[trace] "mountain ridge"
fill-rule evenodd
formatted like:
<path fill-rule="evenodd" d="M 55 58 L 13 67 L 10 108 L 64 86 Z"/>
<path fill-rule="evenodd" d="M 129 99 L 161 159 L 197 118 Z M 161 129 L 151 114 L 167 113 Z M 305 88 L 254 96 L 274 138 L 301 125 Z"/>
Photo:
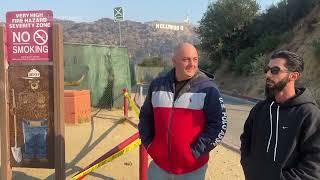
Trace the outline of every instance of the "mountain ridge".
<path fill-rule="evenodd" d="M 181 42 L 190 42 L 194 44 L 198 44 L 199 40 L 193 25 L 185 23 L 179 23 L 159 21 L 151 21 L 143 23 L 129 20 L 127 20 L 120 23 L 121 29 L 122 42 L 121 45 L 127 47 L 128 49 L 129 56 L 134 63 L 140 63 L 145 57 L 161 57 L 168 61 L 172 56 L 174 47 Z M 65 20 L 55 19 L 55 22 L 63 24 L 64 29 L 64 42 L 79 43 L 98 44 L 119 46 L 119 24 L 108 18 L 102 18 L 93 22 L 76 22 L 69 20 Z M 159 29 L 160 25 L 154 25 L 157 23 L 169 24 L 166 26 L 162 26 L 163 29 Z M 183 31 L 177 27 L 183 26 Z M 180 30 L 172 30 L 174 29 L 178 29 Z"/>

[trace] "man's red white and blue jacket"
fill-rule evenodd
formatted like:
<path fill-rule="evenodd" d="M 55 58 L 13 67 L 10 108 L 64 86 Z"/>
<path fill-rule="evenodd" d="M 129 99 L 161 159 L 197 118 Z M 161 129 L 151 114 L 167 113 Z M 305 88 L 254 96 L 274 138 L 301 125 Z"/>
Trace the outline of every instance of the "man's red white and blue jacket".
<path fill-rule="evenodd" d="M 173 68 L 166 76 L 155 79 L 150 85 L 146 99 L 141 109 L 140 116 L 139 129 L 140 137 L 149 154 L 157 165 L 164 170 L 173 174 L 182 174 L 191 172 L 201 167 L 207 163 L 209 159 L 209 152 L 220 142 L 226 133 L 227 123 L 227 119 L 225 107 L 221 96 L 212 79 L 199 70 L 183 87 L 179 93 L 175 95 L 175 71 Z"/>

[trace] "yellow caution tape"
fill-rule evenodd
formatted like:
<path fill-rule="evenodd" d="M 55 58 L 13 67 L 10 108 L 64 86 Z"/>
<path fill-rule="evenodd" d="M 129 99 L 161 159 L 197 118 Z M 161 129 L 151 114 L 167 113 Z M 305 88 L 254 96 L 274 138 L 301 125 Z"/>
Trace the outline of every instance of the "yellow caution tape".
<path fill-rule="evenodd" d="M 140 110 L 136 105 L 135 103 L 131 98 L 128 92 L 125 92 L 124 95 L 126 97 L 129 99 L 130 105 L 137 115 L 139 118 Z"/>
<path fill-rule="evenodd" d="M 82 177 L 88 174 L 98 168 L 112 161 L 122 155 L 132 150 L 141 145 L 141 139 L 138 138 L 138 139 L 134 141 L 127 146 L 119 152 L 115 153 L 109 157 L 102 161 L 92 166 L 86 170 L 72 177 L 71 180 L 77 180 Z M 131 98 L 128 92 L 127 92 L 123 94 L 125 95 L 124 96 L 128 98 L 129 100 L 130 105 L 137 115 L 139 116 L 140 110 L 136 105 L 134 101 Z"/>
<path fill-rule="evenodd" d="M 123 149 L 120 151 L 114 154 L 102 161 L 93 166 L 82 172 L 72 177 L 71 180 L 77 180 L 88 174 L 94 170 L 110 162 L 124 154 L 130 151 L 131 151 L 137 147 L 141 145 L 141 140 L 142 139 L 138 138 Z"/>

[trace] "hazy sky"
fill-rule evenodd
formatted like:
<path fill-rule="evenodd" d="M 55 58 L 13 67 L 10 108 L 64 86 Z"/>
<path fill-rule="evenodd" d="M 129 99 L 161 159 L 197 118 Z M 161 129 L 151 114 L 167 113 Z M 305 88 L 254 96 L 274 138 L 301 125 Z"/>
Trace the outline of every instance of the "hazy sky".
<path fill-rule="evenodd" d="M 123 6 L 126 20 L 130 20 L 144 22 L 155 20 L 178 22 L 182 22 L 188 13 L 193 24 L 196 23 L 200 20 L 207 8 L 209 0 L 157 0 L 1 0 L 0 11 L 0 21 L 5 21 L 5 14 L 7 11 L 26 10 L 31 10 L 48 9 L 53 11 L 55 18 L 66 19 L 77 21 L 94 21 L 104 17 L 113 18 L 113 8 L 119 6 Z M 278 2 L 280 0 L 257 0 L 261 7 L 262 10 L 274 3 Z"/>

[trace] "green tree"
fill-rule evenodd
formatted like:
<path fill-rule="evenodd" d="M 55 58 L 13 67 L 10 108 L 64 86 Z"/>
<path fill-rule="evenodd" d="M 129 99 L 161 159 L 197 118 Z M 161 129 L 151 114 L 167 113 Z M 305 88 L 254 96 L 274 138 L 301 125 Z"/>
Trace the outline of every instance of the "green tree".
<path fill-rule="evenodd" d="M 256 16 L 259 6 L 255 0 L 217 0 L 217 1 L 209 5 L 207 10 L 200 22 L 200 25 L 197 31 L 200 35 L 201 45 L 201 49 L 207 52 L 208 55 L 211 60 L 220 61 L 224 58 L 233 57 L 239 53 L 238 49 L 240 45 L 237 41 L 232 41 L 232 39 L 237 38 L 241 38 L 241 34 L 243 34 L 244 27 Z"/>
<path fill-rule="evenodd" d="M 138 65 L 141 66 L 156 67 L 164 67 L 168 66 L 166 62 L 160 57 L 151 57 L 143 59 L 143 61 Z"/>
<path fill-rule="evenodd" d="M 305 16 L 306 14 L 310 12 L 310 10 L 314 7 L 316 3 L 319 3 L 319 0 L 286 0 L 288 9 L 287 15 L 288 17 L 288 23 L 291 23 L 289 24 L 294 25 L 296 22 L 296 20 L 300 19 L 300 18 Z"/>
<path fill-rule="evenodd" d="M 222 62 L 226 59 L 230 62 L 231 69 L 245 75 L 253 74 L 260 71 L 253 70 L 260 62 L 261 58 L 257 58 L 276 49 L 281 43 L 290 41 L 293 35 L 292 32 L 293 27 L 296 26 L 300 19 L 306 16 L 318 3 L 319 6 L 319 0 L 280 0 L 277 4 L 273 5 L 263 12 L 258 13 L 258 5 L 255 0 L 218 0 L 214 3 L 210 4 L 200 23 L 198 30 L 201 42 L 200 47 L 206 54 L 209 61 L 202 65 L 204 68 L 213 70 L 217 69 Z M 315 18 L 309 22 L 304 22 L 310 25 L 318 20 Z"/>

